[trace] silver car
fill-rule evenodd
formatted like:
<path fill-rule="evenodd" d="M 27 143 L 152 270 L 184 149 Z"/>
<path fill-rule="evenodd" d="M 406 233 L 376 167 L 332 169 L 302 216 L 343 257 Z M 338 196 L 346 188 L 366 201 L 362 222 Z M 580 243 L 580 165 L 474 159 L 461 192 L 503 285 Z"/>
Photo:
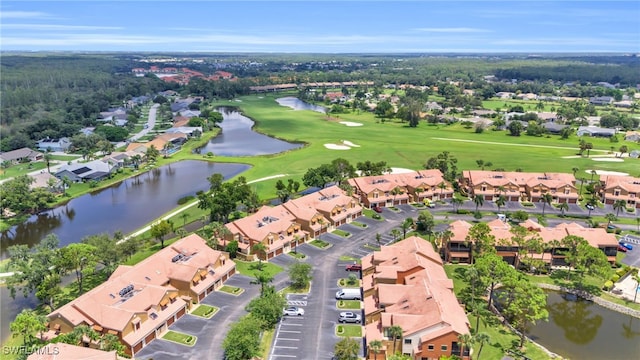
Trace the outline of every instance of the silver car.
<path fill-rule="evenodd" d="M 337 320 L 341 323 L 361 323 L 361 315 L 351 312 L 341 312 L 339 315 L 339 320 Z"/>
<path fill-rule="evenodd" d="M 292 306 L 293 307 L 288 307 L 283 310 L 283 315 L 288 316 L 303 316 L 305 312 L 304 313 L 304 309 L 298 307 Z"/>

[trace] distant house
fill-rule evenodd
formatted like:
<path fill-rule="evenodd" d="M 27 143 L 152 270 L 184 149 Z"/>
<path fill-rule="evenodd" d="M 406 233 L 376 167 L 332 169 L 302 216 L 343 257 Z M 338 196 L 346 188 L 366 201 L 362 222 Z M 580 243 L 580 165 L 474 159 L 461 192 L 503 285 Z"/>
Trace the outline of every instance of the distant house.
<path fill-rule="evenodd" d="M 515 94 L 511 92 L 497 92 L 495 96 L 501 99 L 511 99 Z"/>
<path fill-rule="evenodd" d="M 189 118 L 195 117 L 199 117 L 201 114 L 201 112 L 197 110 L 184 110 L 179 112 L 181 116 Z"/>
<path fill-rule="evenodd" d="M 616 107 L 628 108 L 631 108 L 633 104 L 633 101 L 629 100 L 621 100 L 623 101 L 613 102 L 613 105 Z"/>
<path fill-rule="evenodd" d="M 46 188 L 54 192 L 64 192 L 64 186 L 61 180 L 57 178 L 53 175 L 45 171 L 34 175 L 28 175 L 34 180 L 29 186 L 30 189 L 42 188 Z"/>
<path fill-rule="evenodd" d="M 576 134 L 579 136 L 602 137 L 611 137 L 616 134 L 616 130 L 614 129 L 595 127 L 597 126 L 580 126 Z"/>
<path fill-rule="evenodd" d="M 545 128 L 548 133 L 554 134 L 558 134 L 562 132 L 562 130 L 568 127 L 568 125 L 562 125 L 552 122 L 546 122 L 542 124 L 542 127 Z"/>
<path fill-rule="evenodd" d="M 443 109 L 443 107 L 439 104 L 437 102 L 433 102 L 433 101 L 431 102 L 427 102 L 426 105 L 426 109 L 430 111 L 442 111 Z"/>
<path fill-rule="evenodd" d="M 179 133 L 187 135 L 187 137 L 192 137 L 194 132 L 197 130 L 198 131 L 202 134 L 202 127 L 192 127 L 182 126 L 180 127 L 173 127 L 166 130 L 165 133 L 174 134 Z"/>
<path fill-rule="evenodd" d="M 636 131 L 627 131 L 625 135 L 625 140 L 627 141 L 631 141 L 635 142 L 640 141 L 640 132 Z"/>
<path fill-rule="evenodd" d="M 37 146 L 38 150 L 45 151 L 60 152 L 64 152 L 68 150 L 71 145 L 70 139 L 65 137 L 57 139 L 55 137 L 54 139 L 47 137 L 46 139 L 42 139 L 37 142 Z"/>
<path fill-rule="evenodd" d="M 7 161 L 13 164 L 38 161 L 45 159 L 43 153 L 25 147 L 25 148 L 18 149 L 7 152 L 0 153 L 0 162 L 4 162 Z"/>
<path fill-rule="evenodd" d="M 613 97 L 607 96 L 601 96 L 599 97 L 592 97 L 589 99 L 589 103 L 593 105 L 597 105 L 602 106 L 611 104 L 614 100 Z"/>
<path fill-rule="evenodd" d="M 90 135 L 94 133 L 95 127 L 86 127 L 79 130 L 80 133 L 86 136 Z"/>
<path fill-rule="evenodd" d="M 172 112 L 178 112 L 183 110 L 187 110 L 189 106 L 189 103 L 180 101 L 179 102 L 175 102 L 169 105 Z"/>
<path fill-rule="evenodd" d="M 537 114 L 538 118 L 546 122 L 556 122 L 558 119 L 557 113 L 553 112 L 538 112 Z"/>
<path fill-rule="evenodd" d="M 78 182 L 94 180 L 98 181 L 107 178 L 114 169 L 112 165 L 100 160 L 96 160 L 86 163 L 74 163 L 62 166 L 54 175 L 59 179 L 68 178 L 74 182 Z"/>
<path fill-rule="evenodd" d="M 531 93 L 523 93 L 525 94 L 520 94 L 516 95 L 516 98 L 524 100 L 535 100 L 538 98 L 537 94 Z"/>
<path fill-rule="evenodd" d="M 485 117 L 489 117 L 497 113 L 493 110 L 481 109 L 477 109 L 472 111 L 472 114 L 476 116 Z"/>

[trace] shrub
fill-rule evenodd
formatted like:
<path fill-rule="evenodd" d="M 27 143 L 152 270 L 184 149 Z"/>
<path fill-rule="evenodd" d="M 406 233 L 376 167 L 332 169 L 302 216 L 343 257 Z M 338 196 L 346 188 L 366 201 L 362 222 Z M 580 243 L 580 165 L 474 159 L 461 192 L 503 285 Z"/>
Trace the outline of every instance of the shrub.
<path fill-rule="evenodd" d="M 620 279 L 620 275 L 616 274 L 615 274 L 611 277 L 611 281 L 616 282 Z"/>
<path fill-rule="evenodd" d="M 372 218 L 377 220 L 381 219 L 381 215 L 377 214 L 374 214 L 373 213 Z"/>
<path fill-rule="evenodd" d="M 623 267 L 617 270 L 616 271 L 615 273 L 619 276 L 621 277 L 625 275 L 627 273 L 627 269 L 623 266 Z"/>
<path fill-rule="evenodd" d="M 180 198 L 177 202 L 178 205 L 182 205 L 194 199 L 195 197 L 190 195 L 188 196 L 187 196 Z"/>
<path fill-rule="evenodd" d="M 613 282 L 610 280 L 609 280 L 605 282 L 603 288 L 605 291 L 609 291 L 613 286 Z"/>
<path fill-rule="evenodd" d="M 470 214 L 471 212 L 470 210 L 462 209 L 458 209 L 457 212 L 457 214 Z"/>

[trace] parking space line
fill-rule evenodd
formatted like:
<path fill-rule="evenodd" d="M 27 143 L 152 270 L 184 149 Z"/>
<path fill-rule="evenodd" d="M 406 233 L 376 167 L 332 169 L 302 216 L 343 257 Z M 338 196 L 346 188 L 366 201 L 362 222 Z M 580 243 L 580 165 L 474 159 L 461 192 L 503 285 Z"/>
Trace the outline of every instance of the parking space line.
<path fill-rule="evenodd" d="M 281 323 L 281 325 L 286 326 L 302 326 L 302 324 L 298 324 L 286 323 Z"/>
<path fill-rule="evenodd" d="M 301 331 L 285 330 L 280 330 L 280 333 L 301 333 Z"/>
<path fill-rule="evenodd" d="M 298 349 L 298 347 L 284 346 L 274 346 L 274 348 L 292 349 Z"/>
<path fill-rule="evenodd" d="M 279 337 L 275 340 L 278 341 L 282 340 L 291 341 L 300 341 L 300 339 L 287 338 L 283 338 Z"/>
<path fill-rule="evenodd" d="M 282 355 L 274 354 L 273 353 L 272 358 L 275 357 L 284 357 L 291 358 L 295 358 L 298 356 L 292 355 Z"/>

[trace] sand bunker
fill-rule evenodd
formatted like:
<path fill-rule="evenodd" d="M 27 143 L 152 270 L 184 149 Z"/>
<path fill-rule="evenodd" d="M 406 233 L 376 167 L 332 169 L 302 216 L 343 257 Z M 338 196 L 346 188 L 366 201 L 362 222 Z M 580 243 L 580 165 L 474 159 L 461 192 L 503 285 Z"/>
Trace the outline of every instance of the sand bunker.
<path fill-rule="evenodd" d="M 362 123 L 350 122 L 346 121 L 342 121 L 338 123 L 345 125 L 349 127 L 353 127 L 362 126 L 364 125 Z"/>
<path fill-rule="evenodd" d="M 630 174 L 623 172 L 612 171 L 600 170 L 595 170 L 596 174 L 599 175 L 612 175 L 627 176 Z M 585 170 L 585 173 L 590 174 L 592 170 Z"/>
<path fill-rule="evenodd" d="M 348 150 L 352 148 L 350 147 L 345 145 L 329 144 L 324 144 L 325 148 L 332 150 Z"/>
<path fill-rule="evenodd" d="M 608 162 L 624 162 L 624 160 L 620 158 L 592 158 L 593 161 Z"/>
<path fill-rule="evenodd" d="M 346 140 L 343 140 L 342 143 L 347 146 L 354 147 L 360 147 L 360 145 L 358 145 Z"/>

